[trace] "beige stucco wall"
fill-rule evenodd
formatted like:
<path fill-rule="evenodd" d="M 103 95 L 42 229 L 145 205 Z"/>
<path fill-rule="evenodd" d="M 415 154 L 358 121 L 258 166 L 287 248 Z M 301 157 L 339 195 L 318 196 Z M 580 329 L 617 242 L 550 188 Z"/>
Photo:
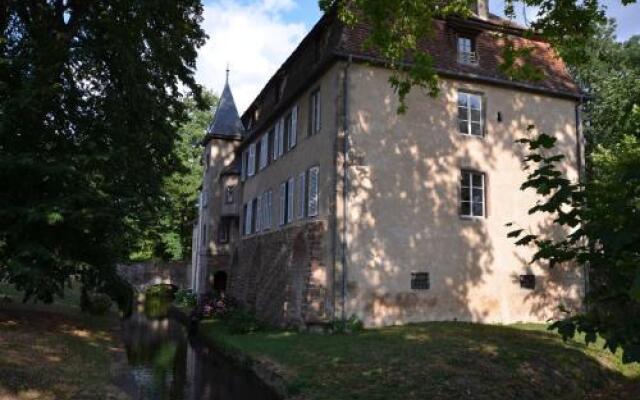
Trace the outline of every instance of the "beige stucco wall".
<path fill-rule="evenodd" d="M 568 158 L 564 167 L 569 178 L 577 180 L 575 105 L 573 101 L 492 86 L 443 79 L 441 96 L 432 99 L 416 90 L 408 98 L 409 109 L 406 115 L 396 115 L 397 101 L 388 83 L 389 71 L 357 63 L 352 66 L 349 78 L 349 129 L 352 164 L 349 169 L 348 234 L 348 314 L 357 314 L 368 326 L 430 320 L 460 320 L 507 323 L 522 321 L 543 321 L 558 314 L 557 308 L 561 303 L 578 308 L 583 288 L 581 268 L 550 269 L 540 265 L 528 265 L 533 249 L 516 247 L 506 235 L 511 229 L 504 224 L 514 221 L 524 228 L 549 229 L 549 222 L 537 215 L 529 216 L 527 211 L 536 201 L 535 193 L 518 190 L 527 175 L 522 168 L 523 146 L 514 143 L 515 139 L 525 136 L 527 125 L 534 124 L 540 130 L 559 138 L 558 147 Z M 487 175 L 487 218 L 466 221 L 458 215 L 460 168 L 480 170 Z M 457 88 L 483 92 L 487 98 L 487 133 L 484 138 L 463 136 L 457 132 Z M 431 290 L 410 290 L 411 272 L 430 272 Z M 536 291 L 520 289 L 518 275 L 531 272 L 537 276 Z M 497 111 L 502 113 L 503 122 L 497 122 Z"/>
<path fill-rule="evenodd" d="M 332 235 L 333 231 L 331 214 L 335 203 L 335 143 L 339 121 L 338 110 L 340 91 L 342 83 L 340 66 L 336 64 L 326 72 L 299 97 L 289 109 L 298 104 L 297 137 L 297 146 L 283 155 L 252 177 L 248 177 L 242 186 L 242 205 L 269 190 L 273 191 L 272 228 L 268 231 L 251 235 L 251 237 L 268 234 L 274 231 L 298 226 L 313 221 L 325 221 L 326 235 Z M 298 193 L 298 175 L 314 166 L 319 166 L 319 208 L 317 217 L 298 220 L 297 215 Z M 294 222 L 282 227 L 278 225 L 280 220 L 280 184 L 291 177 L 295 177 L 294 208 Z M 309 123 L 310 93 L 319 87 L 321 92 L 321 131 L 309 137 Z M 333 240 L 326 236 L 321 264 L 331 267 L 333 260 Z M 312 277 L 312 283 L 324 287 L 332 281 L 332 272 L 330 268 L 323 273 Z"/>

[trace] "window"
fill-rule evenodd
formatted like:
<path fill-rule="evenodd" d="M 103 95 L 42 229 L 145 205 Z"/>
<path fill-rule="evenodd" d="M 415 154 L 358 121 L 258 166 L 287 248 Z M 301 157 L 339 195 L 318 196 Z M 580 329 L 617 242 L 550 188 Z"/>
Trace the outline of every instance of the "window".
<path fill-rule="evenodd" d="M 531 274 L 526 274 L 524 275 L 520 275 L 520 286 L 521 288 L 534 290 L 536 286 L 536 279 L 535 275 Z"/>
<path fill-rule="evenodd" d="M 477 57 L 475 49 L 475 40 L 469 37 L 459 36 L 457 42 L 458 62 L 465 64 L 477 64 Z"/>
<path fill-rule="evenodd" d="M 460 215 L 464 217 L 481 217 L 485 216 L 485 175 L 479 172 L 463 170 L 461 178 L 461 196 Z"/>
<path fill-rule="evenodd" d="M 241 179 L 242 181 L 246 180 L 247 173 L 248 157 L 248 152 L 249 151 L 245 150 L 242 152 L 241 167 Z"/>
<path fill-rule="evenodd" d="M 302 219 L 305 217 L 306 193 L 306 172 L 302 172 L 299 176 L 298 181 L 298 206 L 297 215 L 298 219 Z"/>
<path fill-rule="evenodd" d="M 287 184 L 288 183 L 284 182 L 280 184 L 280 202 L 279 225 L 284 225 L 286 220 L 285 216 L 286 210 L 287 188 Z"/>
<path fill-rule="evenodd" d="M 253 210 L 253 202 L 249 202 L 246 207 L 245 226 L 245 235 L 250 235 L 252 232 L 253 223 L 252 225 Z"/>
<path fill-rule="evenodd" d="M 242 222 L 244 223 L 240 224 L 243 226 L 241 228 L 243 236 L 248 234 L 247 226 L 248 212 L 248 205 L 246 204 L 243 205 Z"/>
<path fill-rule="evenodd" d="M 202 230 L 202 244 L 204 247 L 207 243 L 207 224 L 205 223 L 203 223 Z"/>
<path fill-rule="evenodd" d="M 250 233 L 254 233 L 257 232 L 257 198 L 254 198 L 251 203 L 252 204 L 251 211 L 251 216 Z"/>
<path fill-rule="evenodd" d="M 221 220 L 219 225 L 218 232 L 218 241 L 221 245 L 222 244 L 228 243 L 229 239 L 229 224 L 228 220 L 224 219 L 226 220 Z"/>
<path fill-rule="evenodd" d="M 269 132 L 267 133 L 261 137 L 260 142 L 259 170 L 260 169 L 261 170 L 265 168 L 268 164 L 269 152 L 269 140 L 270 132 Z"/>
<path fill-rule="evenodd" d="M 208 193 L 205 189 L 205 191 L 201 192 L 202 202 L 203 208 L 207 208 L 208 207 L 208 203 L 209 199 Z"/>
<path fill-rule="evenodd" d="M 271 219 L 270 200 L 271 192 L 264 192 L 261 197 L 262 209 L 262 230 L 265 231 L 269 229 L 271 225 Z"/>
<path fill-rule="evenodd" d="M 429 273 L 425 272 L 417 272 L 411 274 L 411 290 L 426 290 L 430 289 L 430 277 Z"/>
<path fill-rule="evenodd" d="M 230 204 L 234 203 L 234 196 L 235 186 L 231 185 L 230 186 L 226 186 L 225 191 L 225 202 L 226 204 Z"/>
<path fill-rule="evenodd" d="M 247 172 L 249 177 L 252 177 L 255 173 L 256 148 L 256 144 L 252 143 L 249 147 L 248 164 Z"/>
<path fill-rule="evenodd" d="M 292 178 L 289 178 L 287 185 L 287 217 L 286 219 L 287 223 L 291 223 L 293 221 L 294 207 L 294 186 L 295 180 L 292 176 Z"/>
<path fill-rule="evenodd" d="M 318 183 L 319 167 L 314 167 L 309 170 L 308 195 L 307 212 L 308 217 L 314 217 L 318 215 Z"/>
<path fill-rule="evenodd" d="M 284 119 L 281 118 L 278 122 L 276 128 L 276 132 L 277 138 L 276 142 L 277 146 L 277 157 L 281 157 L 284 153 L 284 132 L 285 126 Z"/>
<path fill-rule="evenodd" d="M 297 143 L 297 132 L 298 106 L 296 105 L 292 110 L 290 115 L 289 126 L 289 132 L 288 139 L 289 149 L 293 149 Z"/>
<path fill-rule="evenodd" d="M 483 124 L 484 126 L 483 115 L 482 96 L 478 94 L 474 94 L 462 92 L 458 92 L 458 118 L 459 132 L 468 135 L 483 136 Z"/>
<path fill-rule="evenodd" d="M 274 161 L 278 159 L 280 138 L 280 121 L 278 121 L 275 126 L 271 131 L 273 136 L 273 140 L 272 151 L 273 152 L 272 157 Z"/>
<path fill-rule="evenodd" d="M 264 224 L 265 229 L 270 229 L 272 225 L 273 215 L 273 204 L 272 206 L 273 191 L 269 190 L 266 194 L 267 194 L 266 207 L 266 221 L 268 221 Z"/>
<path fill-rule="evenodd" d="M 316 89 L 316 90 L 312 92 L 310 99 L 310 125 L 309 136 L 319 132 L 321 128 L 321 108 L 320 89 Z"/>
<path fill-rule="evenodd" d="M 261 195 L 254 201 L 256 201 L 256 205 L 255 232 L 260 232 L 262 229 L 262 197 Z"/>
<path fill-rule="evenodd" d="M 292 125 L 292 115 L 293 114 L 289 113 L 284 117 L 283 128 L 283 143 L 282 145 L 284 154 L 290 150 L 291 129 Z"/>

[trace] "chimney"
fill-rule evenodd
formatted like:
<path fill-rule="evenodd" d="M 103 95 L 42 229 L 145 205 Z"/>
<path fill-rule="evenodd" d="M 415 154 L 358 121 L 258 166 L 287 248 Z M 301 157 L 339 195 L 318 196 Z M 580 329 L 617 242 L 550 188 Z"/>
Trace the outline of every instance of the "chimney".
<path fill-rule="evenodd" d="M 475 13 L 477 17 L 483 20 L 488 20 L 489 18 L 489 0 L 476 0 L 475 3 Z"/>

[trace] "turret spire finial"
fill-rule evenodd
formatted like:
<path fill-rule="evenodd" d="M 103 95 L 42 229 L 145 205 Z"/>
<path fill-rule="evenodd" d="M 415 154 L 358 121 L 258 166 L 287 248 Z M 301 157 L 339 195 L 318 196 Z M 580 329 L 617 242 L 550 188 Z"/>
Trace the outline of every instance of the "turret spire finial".
<path fill-rule="evenodd" d="M 226 81 L 227 85 L 229 81 L 229 74 L 230 72 L 229 63 L 227 63 L 226 74 Z"/>

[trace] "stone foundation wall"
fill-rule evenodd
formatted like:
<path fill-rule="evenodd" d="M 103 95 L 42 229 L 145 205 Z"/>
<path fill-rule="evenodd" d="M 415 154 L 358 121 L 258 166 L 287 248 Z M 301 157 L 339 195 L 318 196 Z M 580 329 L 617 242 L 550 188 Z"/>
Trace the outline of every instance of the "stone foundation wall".
<path fill-rule="evenodd" d="M 232 257 L 229 273 L 228 294 L 256 312 L 258 318 L 278 326 L 289 326 L 298 327 L 328 321 L 330 317 L 330 297 L 327 279 L 329 262 L 325 258 L 328 237 L 326 221 L 314 221 L 298 225 L 295 225 L 273 232 L 240 240 L 236 252 Z"/>

